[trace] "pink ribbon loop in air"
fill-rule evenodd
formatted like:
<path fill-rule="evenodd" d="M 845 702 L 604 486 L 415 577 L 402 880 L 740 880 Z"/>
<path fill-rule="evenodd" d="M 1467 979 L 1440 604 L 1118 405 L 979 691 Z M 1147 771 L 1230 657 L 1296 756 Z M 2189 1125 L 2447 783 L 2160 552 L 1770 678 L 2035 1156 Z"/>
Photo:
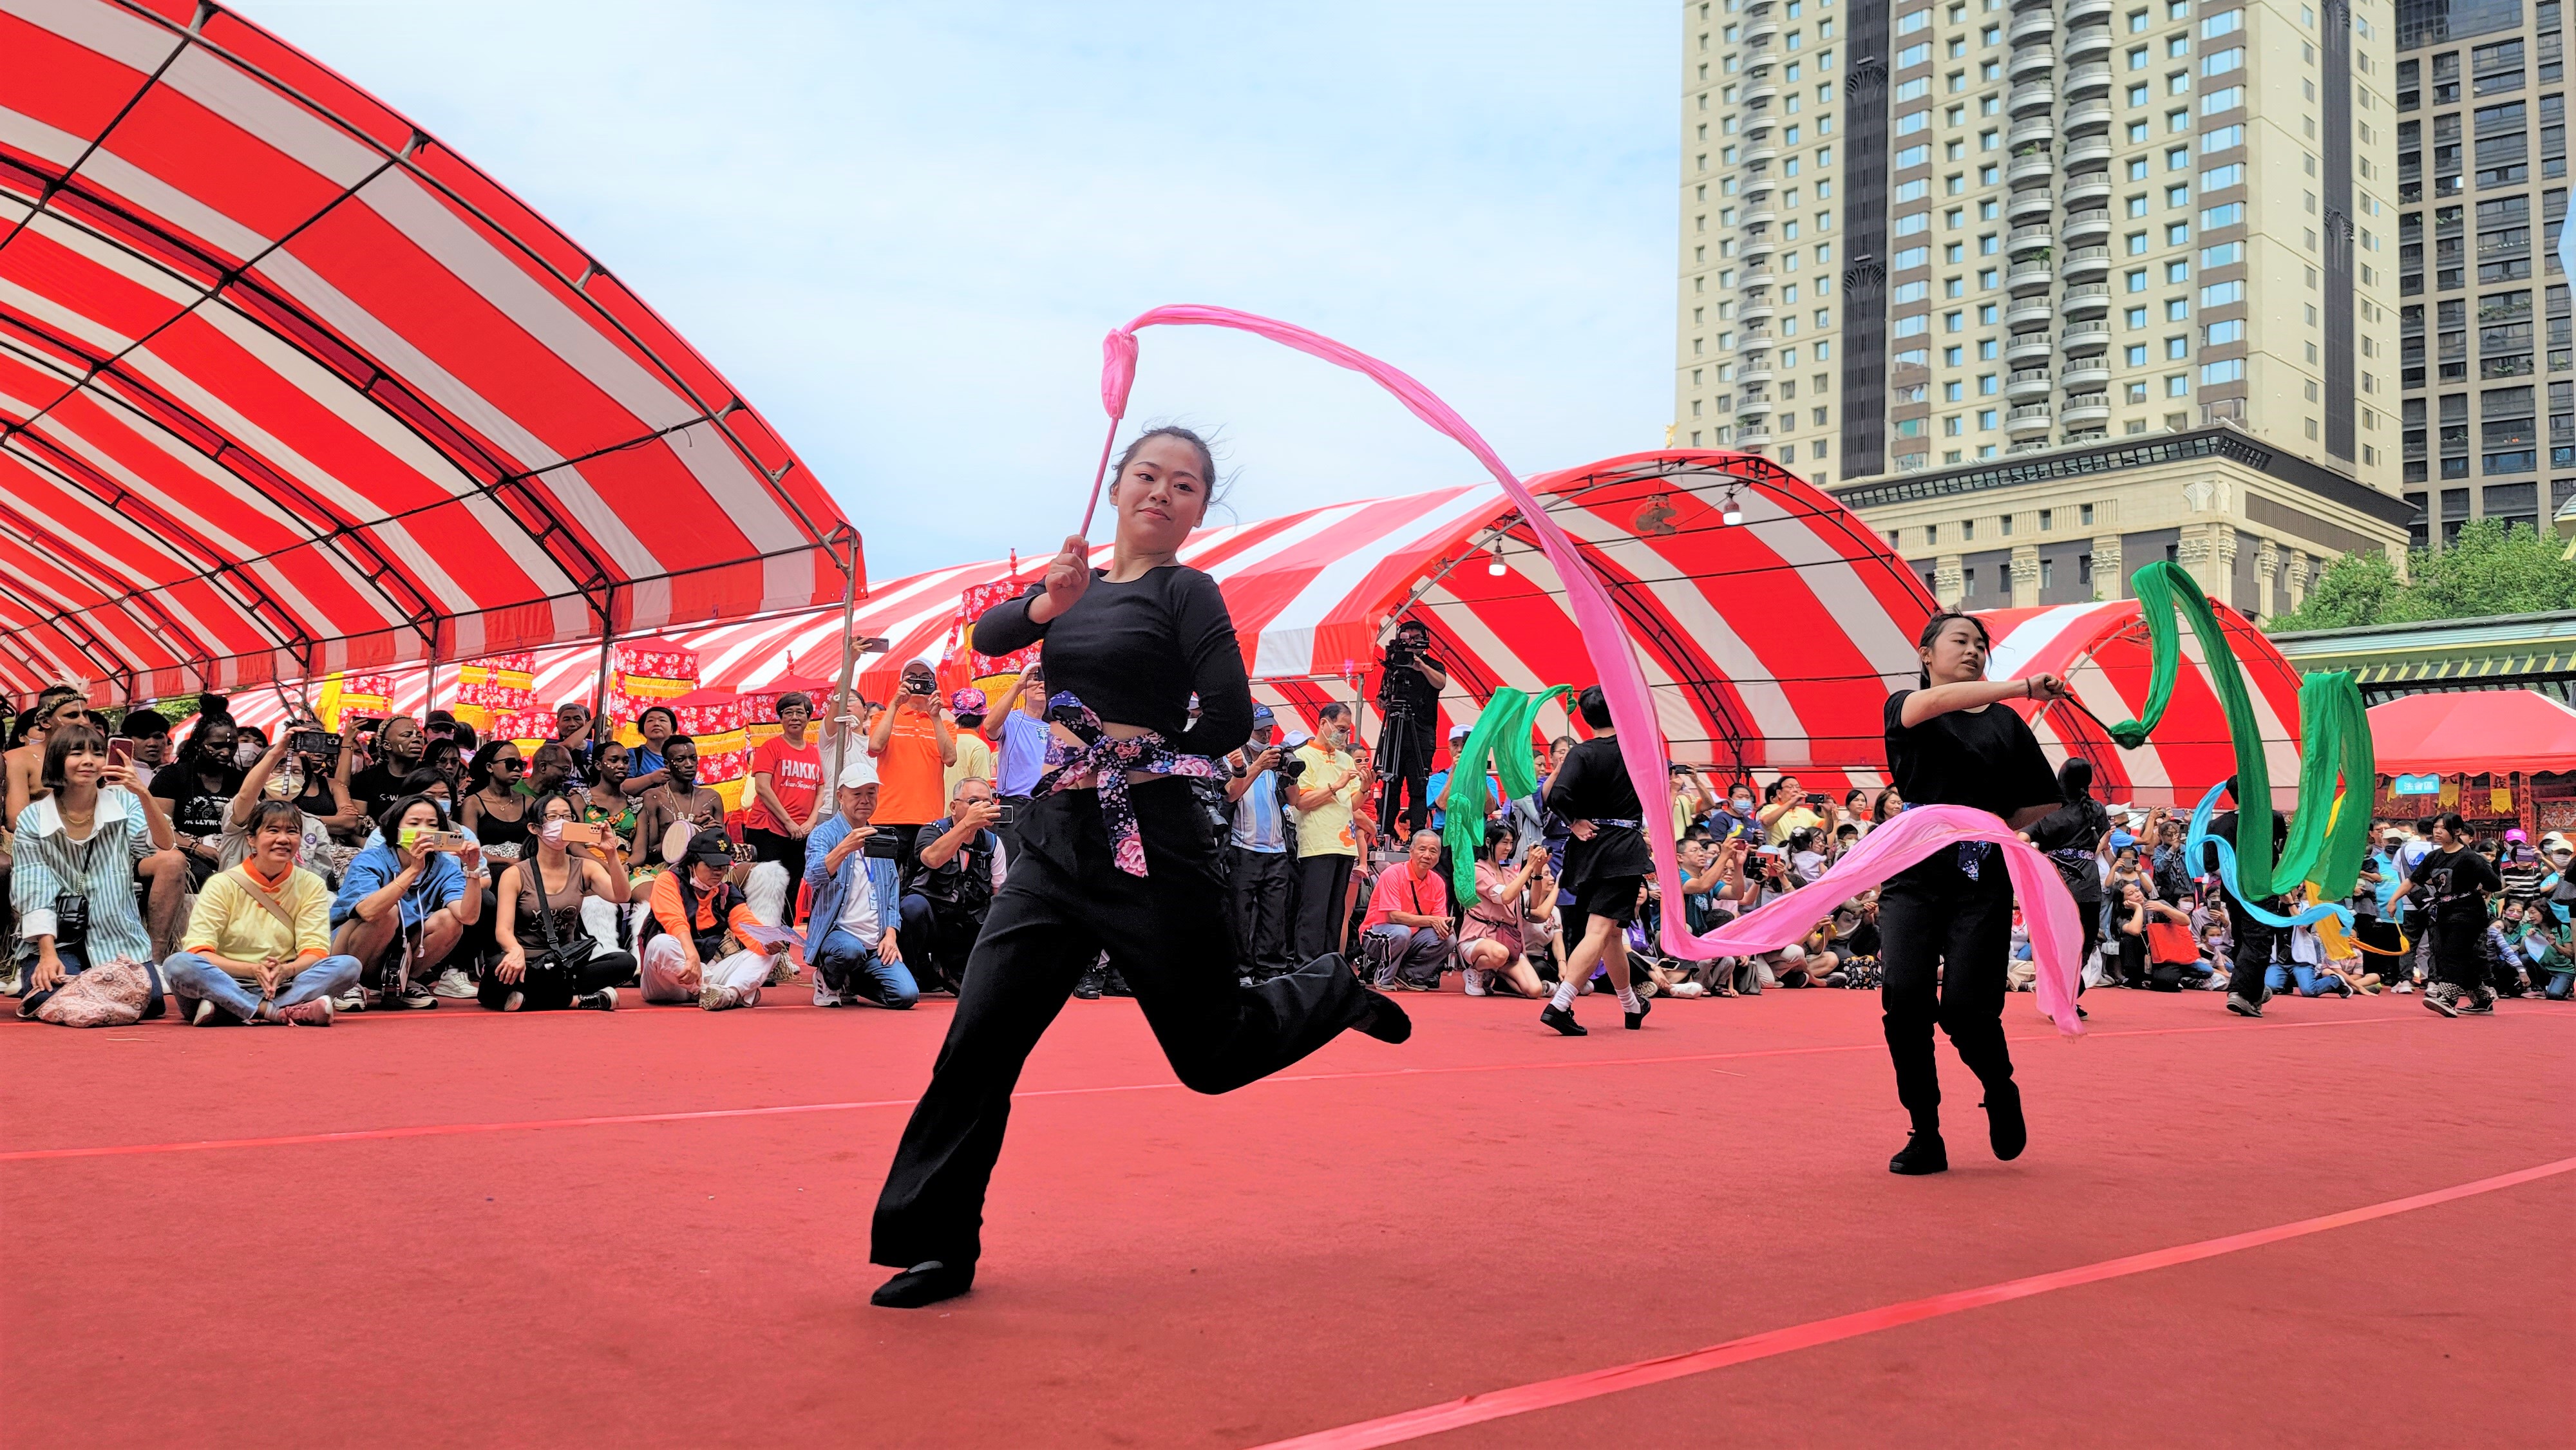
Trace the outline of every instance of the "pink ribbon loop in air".
<path fill-rule="evenodd" d="M 1105 337 L 1101 395 L 1111 423 L 1081 532 L 1088 534 L 1136 372 L 1139 330 L 1154 325 L 1207 325 L 1253 333 L 1371 378 L 1427 424 L 1465 447 L 1489 472 L 1516 507 L 1567 590 L 1567 601 L 1599 678 L 1632 784 L 1643 803 L 1662 904 L 1662 943 L 1672 953 L 1695 960 L 1771 949 L 1799 940 L 1836 904 L 1942 849 L 1973 839 L 1999 845 L 2023 910 L 2036 965 L 2038 1005 L 2069 1036 L 2082 1032 L 2073 1005 L 2080 933 L 2071 896 L 2048 859 L 1990 815 L 1963 807 L 1918 807 L 1881 826 L 1822 878 L 1705 936 L 1691 934 L 1684 921 L 1674 840 L 1670 836 L 1665 745 L 1644 676 L 1608 591 L 1562 528 L 1477 432 L 1436 395 L 1401 370 L 1305 328 L 1228 308 L 1184 304 L 1153 308 Z M 1771 946 L 1756 945 L 1787 929 L 1791 903 L 1807 913 L 1802 927 Z"/>

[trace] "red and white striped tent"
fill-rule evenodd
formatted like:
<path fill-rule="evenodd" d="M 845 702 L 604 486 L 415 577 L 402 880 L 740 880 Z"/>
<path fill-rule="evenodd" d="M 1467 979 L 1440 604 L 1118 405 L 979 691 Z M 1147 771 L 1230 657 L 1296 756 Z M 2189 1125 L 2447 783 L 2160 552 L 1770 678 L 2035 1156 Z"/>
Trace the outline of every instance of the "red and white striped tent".
<path fill-rule="evenodd" d="M 2016 703 L 2054 759 L 2078 753 L 2095 763 L 2097 795 L 2108 801 L 2188 807 L 2237 768 L 2232 740 L 2195 633 L 2185 627 L 2181 634 L 2184 662 L 2166 712 L 2148 743 L 2135 751 L 2122 751 L 2091 721 L 2073 709 Z M 2082 704 L 2105 723 L 2136 719 L 2147 701 L 2153 658 L 2137 599 L 1983 613 L 1995 646 L 1986 672 L 1990 679 L 2013 679 L 2048 671 L 2068 680 Z M 2301 674 L 2242 614 L 2212 601 L 2241 665 L 2262 737 L 2277 807 L 2287 810 L 2295 804 L 2299 769 L 2298 703 Z"/>
<path fill-rule="evenodd" d="M 1914 575 L 1866 527 L 1822 494 L 1761 458 L 1686 451 L 1632 455 L 1536 478 L 1530 484 L 1609 582 L 1646 669 L 1675 758 L 1763 776 L 1789 769 L 1822 789 L 1881 780 L 1880 704 L 1917 667 L 1913 640 L 1933 604 Z M 1308 728 L 1324 702 L 1374 697 L 1378 641 L 1398 615 L 1426 619 L 1453 671 L 1443 723 L 1470 722 L 1495 687 L 1591 682 L 1594 672 L 1563 603 L 1563 588 L 1497 486 L 1480 485 L 1329 506 L 1198 533 L 1181 556 L 1221 582 L 1261 697 L 1293 728 Z M 886 699 L 903 661 L 944 657 L 956 626 L 962 590 L 1009 576 L 1010 561 L 996 560 L 931 571 L 883 585 L 859 605 L 855 631 L 892 642 L 861 674 L 862 693 Z M 700 652 L 701 684 L 753 688 L 789 671 L 829 678 L 837 669 L 841 622 L 837 611 L 664 634 Z M 599 660 L 596 646 L 539 654 L 535 688 L 540 701 L 590 698 Z M 395 709 L 417 712 L 427 692 L 417 670 L 396 684 Z M 280 711 L 274 700 L 244 698 L 235 713 L 266 727 Z M 1569 727 L 1553 708 L 1540 723 L 1551 734 Z M 1021 559 L 1020 578 L 1034 578 L 1042 560 Z M 1742 522 L 1722 521 L 1731 494 Z"/>
<path fill-rule="evenodd" d="M 861 569 L 857 537 L 818 482 L 715 369 L 593 258 L 507 191 L 391 108 L 238 15 L 194 0 L 5 0 L 0 7 L 0 690 L 26 691 L 65 675 L 92 682 L 96 698 L 149 697 L 512 650 L 837 602 Z"/>

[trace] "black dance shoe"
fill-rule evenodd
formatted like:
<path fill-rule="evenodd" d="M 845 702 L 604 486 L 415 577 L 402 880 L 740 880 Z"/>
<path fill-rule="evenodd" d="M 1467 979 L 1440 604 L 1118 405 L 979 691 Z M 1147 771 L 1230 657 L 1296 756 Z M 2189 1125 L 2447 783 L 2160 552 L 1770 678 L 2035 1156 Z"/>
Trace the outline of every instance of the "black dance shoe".
<path fill-rule="evenodd" d="M 1391 999 L 1377 992 L 1364 990 L 1368 999 L 1368 1015 L 1355 1024 L 1355 1029 L 1378 1040 L 1391 1044 L 1402 1044 L 1411 1036 L 1413 1028 L 1409 1015 Z"/>
<path fill-rule="evenodd" d="M 1990 1142 L 1997 1160 L 2010 1161 L 2021 1155 L 2027 1144 L 2027 1132 L 2017 1084 L 2007 1082 L 1997 1087 L 1989 1088 L 1983 1105 L 1989 1117 Z"/>
<path fill-rule="evenodd" d="M 1623 1013 L 1625 1029 L 1633 1031 L 1641 1029 L 1643 1021 L 1651 1008 L 1651 1000 L 1640 997 L 1638 1010 L 1632 1013 Z"/>
<path fill-rule="evenodd" d="M 974 1265 L 952 1267 L 941 1260 L 925 1261 L 891 1277 L 872 1294 L 870 1302 L 873 1306 L 903 1309 L 923 1307 L 960 1296 L 968 1292 L 974 1280 Z"/>
<path fill-rule="evenodd" d="M 1916 1176 L 1945 1172 L 1948 1167 L 1945 1144 L 1937 1131 L 1917 1131 L 1910 1133 L 1908 1144 L 1891 1158 L 1888 1169 L 1894 1174 Z"/>
<path fill-rule="evenodd" d="M 1543 1009 L 1540 1021 L 1565 1036 L 1577 1036 L 1588 1035 L 1587 1030 L 1576 1019 L 1571 1009 L 1560 1009 L 1552 1003 Z"/>

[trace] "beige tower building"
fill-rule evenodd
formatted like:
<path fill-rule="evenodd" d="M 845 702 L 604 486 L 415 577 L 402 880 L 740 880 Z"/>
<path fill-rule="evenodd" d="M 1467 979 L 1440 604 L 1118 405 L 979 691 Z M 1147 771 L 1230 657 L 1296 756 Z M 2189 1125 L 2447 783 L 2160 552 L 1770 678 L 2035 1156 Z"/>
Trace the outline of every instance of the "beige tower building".
<path fill-rule="evenodd" d="M 2396 98 L 2403 483 L 2416 544 L 2438 549 L 2472 517 L 2542 526 L 2576 491 L 2576 358 L 2571 358 L 2569 291 L 2557 255 L 2557 231 L 2567 207 L 2562 18 L 2559 0 L 2404 0 L 2398 7 Z"/>
<path fill-rule="evenodd" d="M 2182 561 L 2214 596 L 2260 617 L 2291 608 L 2326 562 L 2343 551 L 2403 548 L 2412 510 L 2402 497 L 2398 285 L 2396 17 L 2387 0 L 1878 0 L 1690 0 L 1685 6 L 1677 441 L 1766 454 L 1830 491 L 1877 526 L 1943 600 L 1989 609 L 2119 598 L 2133 568 L 2156 557 Z"/>

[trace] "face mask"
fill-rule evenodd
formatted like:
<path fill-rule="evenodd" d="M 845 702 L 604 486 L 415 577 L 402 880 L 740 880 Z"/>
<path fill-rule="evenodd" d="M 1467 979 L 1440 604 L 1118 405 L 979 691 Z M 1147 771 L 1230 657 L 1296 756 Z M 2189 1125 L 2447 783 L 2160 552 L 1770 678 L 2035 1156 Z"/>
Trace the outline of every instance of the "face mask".
<path fill-rule="evenodd" d="M 240 741 L 235 745 L 233 757 L 234 764 L 238 767 L 247 769 L 257 763 L 262 753 L 261 748 L 251 741 Z"/>
<path fill-rule="evenodd" d="M 565 822 L 560 819 L 548 819 L 540 829 L 540 837 L 547 846 L 558 846 L 562 844 Z"/>

